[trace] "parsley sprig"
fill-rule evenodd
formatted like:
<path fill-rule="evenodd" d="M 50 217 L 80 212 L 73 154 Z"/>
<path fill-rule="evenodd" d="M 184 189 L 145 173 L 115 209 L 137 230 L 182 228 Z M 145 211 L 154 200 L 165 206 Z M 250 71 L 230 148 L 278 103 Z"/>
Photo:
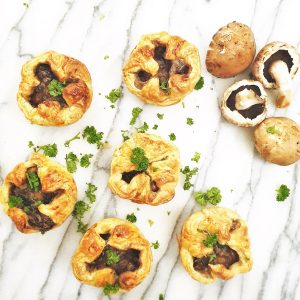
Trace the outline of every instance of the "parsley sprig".
<path fill-rule="evenodd" d="M 194 193 L 194 197 L 197 203 L 202 206 L 206 206 L 209 203 L 213 205 L 216 205 L 221 202 L 222 196 L 220 190 L 216 187 L 211 187 L 213 188 L 209 189 L 205 192 L 196 192 Z"/>
<path fill-rule="evenodd" d="M 136 165 L 136 170 L 139 171 L 143 171 L 147 170 L 149 164 L 149 160 L 148 159 L 145 155 L 145 153 L 143 149 L 139 147 L 135 147 L 137 148 L 132 149 L 132 153 L 130 157 L 130 161 L 134 164 Z"/>
<path fill-rule="evenodd" d="M 217 245 L 218 243 L 218 239 L 217 234 L 213 233 L 213 234 L 208 233 L 206 238 L 207 239 L 203 240 L 203 244 L 207 247 L 213 247 Z"/>
<path fill-rule="evenodd" d="M 64 146 L 66 147 L 70 147 L 70 143 L 75 140 L 80 139 L 80 132 L 78 132 L 75 136 L 64 142 Z"/>
<path fill-rule="evenodd" d="M 277 194 L 276 196 L 276 200 L 279 202 L 283 201 L 288 198 L 290 194 L 290 190 L 286 185 L 282 184 L 278 189 L 276 189 Z"/>
<path fill-rule="evenodd" d="M 134 213 L 130 213 L 132 214 L 127 214 L 126 218 L 127 220 L 128 221 L 132 223 L 135 223 L 137 220 L 137 218 Z"/>
<path fill-rule="evenodd" d="M 32 141 L 29 141 L 28 146 L 28 147 L 33 149 L 35 151 L 33 152 L 38 152 L 42 151 L 44 155 L 48 156 L 49 157 L 56 157 L 56 156 L 58 152 L 57 146 L 54 142 L 54 144 L 50 144 L 39 146 L 35 146 Z"/>
<path fill-rule="evenodd" d="M 198 173 L 198 168 L 196 167 L 192 169 L 191 170 L 189 166 L 185 166 L 182 170 L 181 168 L 181 173 L 185 175 L 184 185 L 183 186 L 184 190 L 189 190 L 193 185 L 190 181 L 192 177 Z"/>
<path fill-rule="evenodd" d="M 109 94 L 104 97 L 109 100 L 112 104 L 113 108 L 114 106 L 114 105 L 118 100 L 119 99 L 121 98 L 123 94 L 122 93 L 121 87 L 114 89 L 111 90 Z"/>
<path fill-rule="evenodd" d="M 120 256 L 114 251 L 109 249 L 105 251 L 106 257 L 106 261 L 107 265 L 110 265 L 108 266 L 118 263 L 120 260 Z"/>
<path fill-rule="evenodd" d="M 63 90 L 66 86 L 66 84 L 62 83 L 55 79 L 52 79 L 50 83 L 49 83 L 47 87 L 50 95 L 54 97 L 62 95 L 62 92 Z"/>
<path fill-rule="evenodd" d="M 112 285 L 108 283 L 107 282 L 103 290 L 104 295 L 116 294 L 119 290 L 119 285 L 117 283 L 114 285 Z"/>
<path fill-rule="evenodd" d="M 132 117 L 130 121 L 130 125 L 134 125 L 135 124 L 137 119 L 143 110 L 142 108 L 138 107 L 134 107 L 132 110 Z"/>
<path fill-rule="evenodd" d="M 27 172 L 26 175 L 28 183 L 31 189 L 32 190 L 36 191 L 36 192 L 40 190 L 40 183 L 39 178 L 37 174 L 33 172 Z"/>
<path fill-rule="evenodd" d="M 88 143 L 92 144 L 96 144 L 98 149 L 100 149 L 103 145 L 102 141 L 104 132 L 97 132 L 96 128 L 93 126 L 87 126 L 83 131 L 82 137 L 87 140 Z"/>

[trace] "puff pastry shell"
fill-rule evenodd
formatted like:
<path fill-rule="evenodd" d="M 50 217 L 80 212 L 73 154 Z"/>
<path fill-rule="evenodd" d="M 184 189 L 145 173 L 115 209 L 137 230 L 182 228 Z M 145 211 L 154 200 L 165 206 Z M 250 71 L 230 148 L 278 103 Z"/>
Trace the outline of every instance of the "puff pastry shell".
<path fill-rule="evenodd" d="M 130 55 L 129 59 L 123 68 L 123 77 L 129 91 L 137 96 L 147 103 L 163 106 L 171 105 L 179 102 L 189 93 L 193 90 L 200 77 L 200 60 L 198 51 L 195 46 L 183 39 L 177 36 L 172 36 L 165 32 L 143 35 L 141 39 Z M 164 59 L 171 61 L 169 67 L 168 90 L 161 90 L 158 76 L 160 67 L 158 62 L 155 58 L 155 50 L 157 46 L 165 46 Z M 146 77 L 143 82 L 137 83 L 137 75 L 139 71 L 146 72 Z"/>
<path fill-rule="evenodd" d="M 150 244 L 136 226 L 129 222 L 116 218 L 107 218 L 93 225 L 84 235 L 72 258 L 72 266 L 74 275 L 80 282 L 98 287 L 104 287 L 107 283 L 113 285 L 116 283 L 119 285 L 121 292 L 129 291 L 143 281 L 150 271 L 152 263 L 152 256 Z M 128 271 L 117 275 L 113 268 L 107 267 L 101 269 L 90 271 L 88 270 L 87 265 L 99 257 L 106 245 L 122 250 L 134 249 L 139 251 L 139 267 L 134 271 Z M 100 235 L 105 235 L 109 234 L 108 240 L 106 240 Z"/>
<path fill-rule="evenodd" d="M 180 241 L 180 255 L 182 263 L 186 270 L 192 278 L 205 284 L 211 283 L 218 279 L 227 280 L 240 273 L 251 271 L 252 265 L 252 257 L 250 251 L 250 244 L 248 236 L 247 224 L 241 219 L 237 213 L 227 208 L 215 207 L 209 207 L 193 214 L 187 219 L 183 226 Z M 194 269 L 194 258 L 201 258 L 210 255 L 214 251 L 212 247 L 206 247 L 203 242 L 206 238 L 208 234 L 216 234 L 220 245 L 227 245 L 238 253 L 239 260 L 227 268 L 222 264 L 216 264 L 208 263 L 209 272 L 201 272 Z"/>
<path fill-rule="evenodd" d="M 180 168 L 179 151 L 175 146 L 158 136 L 150 134 L 138 133 L 133 136 L 114 151 L 111 166 L 111 175 L 109 179 L 109 186 L 113 193 L 122 198 L 129 199 L 134 202 L 155 205 L 159 205 L 169 201 L 175 196 L 175 188 L 178 181 Z M 132 153 L 132 149 L 139 147 L 144 150 L 146 156 L 149 160 L 149 164 L 147 170 L 134 176 L 129 183 L 122 179 L 122 173 L 134 171 L 136 167 L 130 160 Z M 155 182 L 155 189 L 151 188 Z"/>
<path fill-rule="evenodd" d="M 76 59 L 67 56 L 53 51 L 49 51 L 35 57 L 23 65 L 21 73 L 22 78 L 17 96 L 18 105 L 25 115 L 25 117 L 35 124 L 47 126 L 64 126 L 75 122 L 80 119 L 91 104 L 92 96 L 91 78 L 88 70 L 84 64 Z M 35 73 L 37 67 L 42 64 L 46 64 L 50 66 L 51 70 L 60 82 L 69 82 L 62 92 L 62 96 L 68 107 L 62 107 L 57 101 L 45 100 L 36 107 L 32 106 L 29 100 L 35 89 L 40 83 Z"/>
<path fill-rule="evenodd" d="M 61 225 L 72 212 L 77 198 L 77 188 L 74 179 L 66 169 L 60 165 L 52 161 L 42 154 L 34 153 L 31 158 L 31 159 L 23 163 L 18 164 L 6 177 L 0 191 L 0 200 L 3 206 L 5 212 L 12 220 L 15 224 L 18 230 L 23 233 L 32 233 L 41 231 L 38 228 L 29 224 L 28 215 L 22 209 L 15 207 L 9 208 L 9 202 L 10 190 L 13 185 L 19 187 L 26 181 L 26 173 L 29 168 L 33 167 L 37 167 L 37 174 L 39 178 L 42 192 L 49 193 L 59 190 L 60 191 L 52 200 L 49 204 L 40 204 L 37 209 L 43 214 L 51 219 L 54 223 L 53 228 Z"/>

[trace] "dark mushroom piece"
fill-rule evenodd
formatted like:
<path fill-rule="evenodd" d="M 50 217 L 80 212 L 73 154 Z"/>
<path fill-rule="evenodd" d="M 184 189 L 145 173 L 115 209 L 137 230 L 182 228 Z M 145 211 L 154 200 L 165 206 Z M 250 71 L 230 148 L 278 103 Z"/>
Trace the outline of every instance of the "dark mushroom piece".
<path fill-rule="evenodd" d="M 252 72 L 255 78 L 263 84 L 266 89 L 278 89 L 278 96 L 276 102 L 276 107 L 282 108 L 286 107 L 290 104 L 292 96 L 291 87 L 291 81 L 294 77 L 298 69 L 300 61 L 300 57 L 296 48 L 286 43 L 280 42 L 272 42 L 263 47 L 258 54 L 253 65 Z"/>
<path fill-rule="evenodd" d="M 221 104 L 221 110 L 224 117 L 227 121 L 242 127 L 252 127 L 258 124 L 263 121 L 266 117 L 267 111 L 267 96 L 265 91 L 262 85 L 258 81 L 248 80 L 245 79 L 235 83 L 228 88 L 225 92 Z"/>

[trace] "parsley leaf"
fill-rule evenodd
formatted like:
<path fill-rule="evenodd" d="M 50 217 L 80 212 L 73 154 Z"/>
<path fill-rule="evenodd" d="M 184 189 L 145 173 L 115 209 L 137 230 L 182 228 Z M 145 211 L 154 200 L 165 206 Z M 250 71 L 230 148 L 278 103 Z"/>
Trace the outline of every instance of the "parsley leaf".
<path fill-rule="evenodd" d="M 9 200 L 8 204 L 10 208 L 17 207 L 23 208 L 22 207 L 24 206 L 23 199 L 20 197 L 11 195 L 10 197 L 9 195 Z"/>
<path fill-rule="evenodd" d="M 64 142 L 64 146 L 67 147 L 69 147 L 71 142 L 75 140 L 80 139 L 80 132 L 78 132 L 75 136 L 68 140 Z"/>
<path fill-rule="evenodd" d="M 194 193 L 194 197 L 197 203 L 202 206 L 206 206 L 209 203 L 213 205 L 216 205 L 221 202 L 222 197 L 221 194 L 220 190 L 216 187 L 212 187 L 212 188 L 208 190 L 205 192 L 196 192 Z"/>
<path fill-rule="evenodd" d="M 196 90 L 200 90 L 204 85 L 204 79 L 202 76 L 196 84 L 194 88 Z"/>
<path fill-rule="evenodd" d="M 213 234 L 208 233 L 206 238 L 207 239 L 203 240 L 203 244 L 207 247 L 213 247 L 217 245 L 218 243 L 218 238 L 216 234 L 215 233 Z"/>
<path fill-rule="evenodd" d="M 72 214 L 78 222 L 77 227 L 77 232 L 81 232 L 83 234 L 86 232 L 88 225 L 83 223 L 82 220 L 85 212 L 89 210 L 90 209 L 90 205 L 85 202 L 81 200 L 76 202 L 74 209 L 72 213 Z"/>
<path fill-rule="evenodd" d="M 143 149 L 139 147 L 135 147 L 137 148 L 132 149 L 132 153 L 130 157 L 130 161 L 134 164 L 136 165 L 136 170 L 139 171 L 144 171 L 148 168 L 149 162 L 148 158 L 145 155 L 145 153 Z"/>
<path fill-rule="evenodd" d="M 52 79 L 50 83 L 49 83 L 47 87 L 50 95 L 54 97 L 62 95 L 62 92 L 64 88 L 66 85 L 62 83 L 55 79 Z"/>
<path fill-rule="evenodd" d="M 267 127 L 266 130 L 266 132 L 272 134 L 281 135 L 281 133 L 278 129 L 277 130 L 275 126 L 270 126 L 272 127 Z"/>
<path fill-rule="evenodd" d="M 140 113 L 144 110 L 139 107 L 134 107 L 132 110 L 132 117 L 130 121 L 130 125 L 134 125 L 136 122 L 136 121 L 140 114 Z"/>
<path fill-rule="evenodd" d="M 112 250 L 109 249 L 105 251 L 106 257 L 107 266 L 108 265 L 112 265 L 118 263 L 120 261 L 120 257 L 117 253 Z"/>
<path fill-rule="evenodd" d="M 129 131 L 127 130 L 121 130 L 122 134 L 123 142 L 127 141 L 129 138 Z"/>
<path fill-rule="evenodd" d="M 192 124 L 193 126 L 194 122 L 192 118 L 188 117 L 186 120 L 186 123 L 191 126 Z"/>
<path fill-rule="evenodd" d="M 159 248 L 160 246 L 159 242 L 157 240 L 156 242 L 152 242 L 151 245 L 155 250 Z"/>
<path fill-rule="evenodd" d="M 88 187 L 86 191 L 85 192 L 86 197 L 89 199 L 90 203 L 94 203 L 96 199 L 96 197 L 95 192 L 97 191 L 97 187 L 93 184 L 91 183 L 87 183 Z"/>
<path fill-rule="evenodd" d="M 91 144 L 96 144 L 98 149 L 103 145 L 102 141 L 103 135 L 105 133 L 101 132 L 97 132 L 97 131 L 94 126 L 87 126 L 84 130 L 82 136 L 87 139 L 87 142 Z"/>
<path fill-rule="evenodd" d="M 165 91 L 166 93 L 170 93 L 170 89 L 171 90 L 169 86 L 168 81 L 161 81 L 159 86 L 161 90 Z"/>
<path fill-rule="evenodd" d="M 122 97 L 122 94 L 121 87 L 120 87 L 116 89 L 112 89 L 109 94 L 104 97 L 109 100 L 113 103 L 113 104 L 117 102 L 118 99 Z"/>
<path fill-rule="evenodd" d="M 154 223 L 154 221 L 150 219 L 148 219 L 148 224 L 149 222 L 150 228 Z"/>
<path fill-rule="evenodd" d="M 212 263 L 217 256 L 215 253 L 213 253 L 209 255 L 209 263 Z"/>
<path fill-rule="evenodd" d="M 132 223 L 135 223 L 137 220 L 137 218 L 134 213 L 130 213 L 132 214 L 127 214 L 126 218 L 127 220 L 128 221 Z"/>
<path fill-rule="evenodd" d="M 195 152 L 194 156 L 193 157 L 192 159 L 191 157 L 191 161 L 194 161 L 198 163 L 201 156 L 202 155 L 198 152 Z"/>
<path fill-rule="evenodd" d="M 48 156 L 49 157 L 55 157 L 57 154 L 58 153 L 57 146 L 54 142 L 54 144 L 50 144 L 39 146 L 34 146 L 33 142 L 31 141 L 29 141 L 28 146 L 29 148 L 33 148 L 34 152 L 38 152 L 42 150 L 44 155 Z"/>
<path fill-rule="evenodd" d="M 164 300 L 164 297 L 162 293 L 160 294 L 159 295 L 159 300 Z"/>
<path fill-rule="evenodd" d="M 109 55 L 106 54 L 104 57 L 104 61 L 105 60 L 109 59 Z"/>
<path fill-rule="evenodd" d="M 278 189 L 276 189 L 277 194 L 276 196 L 276 200 L 280 202 L 280 201 L 284 201 L 290 194 L 290 190 L 286 185 L 282 184 Z"/>
<path fill-rule="evenodd" d="M 26 175 L 28 183 L 31 189 L 32 190 L 37 191 L 35 192 L 39 191 L 40 187 L 40 183 L 39 178 L 37 174 L 33 172 L 27 172 Z"/>
<path fill-rule="evenodd" d="M 198 171 L 198 168 L 194 168 L 191 170 L 189 166 L 185 166 L 184 169 L 181 169 L 181 173 L 185 175 L 184 185 L 183 186 L 184 190 L 188 190 L 194 185 L 190 183 L 192 176 L 196 175 Z"/>
<path fill-rule="evenodd" d="M 169 133 L 169 137 L 171 141 L 175 141 L 176 139 L 176 135 L 174 133 L 171 133 L 170 135 Z"/>
<path fill-rule="evenodd" d="M 67 170 L 71 173 L 72 173 L 76 172 L 77 168 L 78 158 L 73 152 L 71 152 L 67 154 L 65 158 L 66 163 L 67 167 Z"/>
<path fill-rule="evenodd" d="M 149 125 L 145 122 L 144 121 L 143 125 L 138 128 L 136 128 L 137 132 L 140 133 L 144 133 L 149 129 Z"/>
<path fill-rule="evenodd" d="M 151 129 L 156 130 L 157 130 L 158 126 L 157 124 L 154 124 L 153 128 Z"/>
<path fill-rule="evenodd" d="M 164 114 L 157 113 L 157 115 L 158 119 L 162 120 L 164 118 Z"/>
<path fill-rule="evenodd" d="M 87 168 L 91 163 L 90 160 L 91 157 L 92 159 L 93 155 L 94 154 L 87 154 L 83 155 L 80 159 L 80 166 L 83 167 Z"/>
<path fill-rule="evenodd" d="M 112 285 L 108 283 L 107 282 L 103 290 L 104 295 L 116 294 L 119 290 L 119 285 L 117 283 L 114 285 Z"/>

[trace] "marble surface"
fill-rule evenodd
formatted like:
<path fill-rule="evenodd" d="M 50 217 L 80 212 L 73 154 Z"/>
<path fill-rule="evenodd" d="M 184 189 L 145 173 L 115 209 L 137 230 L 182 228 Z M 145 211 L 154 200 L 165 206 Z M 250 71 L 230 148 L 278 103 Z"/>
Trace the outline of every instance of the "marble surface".
<path fill-rule="evenodd" d="M 87 169 L 80 168 L 74 175 L 78 186 L 79 198 L 83 198 L 86 182 L 92 182 L 98 187 L 97 200 L 84 219 L 91 225 L 103 217 L 116 216 L 123 218 L 129 213 L 136 212 L 137 225 L 151 242 L 158 240 L 161 248 L 153 251 L 154 260 L 151 273 L 141 285 L 129 293 L 111 298 L 126 300 L 156 300 L 161 292 L 167 300 L 262 299 L 300 299 L 300 191 L 298 187 L 300 172 L 298 164 L 282 167 L 266 163 L 258 157 L 253 144 L 253 130 L 236 127 L 225 122 L 219 113 L 218 102 L 225 88 L 234 81 L 248 76 L 249 70 L 235 78 L 224 80 L 213 78 L 205 69 L 204 61 L 209 42 L 214 32 L 220 27 L 234 20 L 243 22 L 251 26 L 256 38 L 258 50 L 269 41 L 278 40 L 288 42 L 298 47 L 300 42 L 300 3 L 296 0 L 225 0 L 129 0 L 125 1 L 109 0 L 32 0 L 23 5 L 24 0 L 1 0 L 1 8 L 0 29 L 0 171 L 1 181 L 16 164 L 27 159 L 31 153 L 27 146 L 29 139 L 39 145 L 56 142 L 60 148 L 56 160 L 62 163 L 68 150 L 62 143 L 88 125 L 94 125 L 98 130 L 103 132 L 111 147 L 100 151 L 83 141 L 75 141 L 70 149 L 76 153 L 94 153 L 93 164 Z M 201 153 L 198 175 L 194 178 L 194 191 L 216 186 L 221 189 L 223 197 L 220 205 L 234 209 L 248 221 L 254 261 L 253 271 L 226 282 L 219 282 L 206 286 L 194 281 L 184 270 L 178 258 L 177 236 L 185 219 L 195 210 L 199 209 L 193 198 L 193 189 L 183 191 L 183 177 L 177 187 L 176 196 L 170 203 L 158 207 L 142 206 L 114 197 L 107 186 L 110 161 L 113 150 L 121 141 L 121 129 L 131 129 L 129 123 L 132 108 L 137 106 L 144 108 L 137 125 L 145 121 L 151 126 L 159 124 L 157 133 L 166 138 L 173 131 L 177 137 L 175 144 L 180 148 L 182 165 L 198 166 L 190 160 L 196 150 Z M 60 227 L 44 235 L 37 234 L 25 235 L 18 232 L 8 217 L 0 211 L 0 300 L 71 299 L 107 299 L 99 289 L 80 284 L 73 276 L 70 266 L 70 259 L 81 237 L 76 231 L 76 222 L 70 218 Z M 180 104 L 163 108 L 146 105 L 130 94 L 122 82 L 121 67 L 142 34 L 156 32 L 162 30 L 179 35 L 194 43 L 200 50 L 205 87 L 201 90 L 193 92 L 184 99 L 184 107 Z M 73 56 L 83 61 L 90 70 L 93 81 L 94 96 L 92 105 L 82 119 L 73 125 L 63 128 L 40 127 L 29 123 L 18 108 L 16 98 L 22 64 L 33 56 L 50 49 Z M 293 80 L 294 100 L 289 109 L 276 109 L 271 103 L 269 115 L 288 116 L 300 122 L 299 92 L 300 74 Z M 104 95 L 121 84 L 124 95 L 113 110 Z M 291 195 L 283 204 L 275 201 L 275 189 L 284 182 L 291 188 Z M 186 125 L 186 117 L 192 117 L 196 123 L 192 126 Z M 156 119 L 157 112 L 166 114 L 163 120 Z M 150 228 L 147 219 L 152 219 L 155 224 Z"/>

